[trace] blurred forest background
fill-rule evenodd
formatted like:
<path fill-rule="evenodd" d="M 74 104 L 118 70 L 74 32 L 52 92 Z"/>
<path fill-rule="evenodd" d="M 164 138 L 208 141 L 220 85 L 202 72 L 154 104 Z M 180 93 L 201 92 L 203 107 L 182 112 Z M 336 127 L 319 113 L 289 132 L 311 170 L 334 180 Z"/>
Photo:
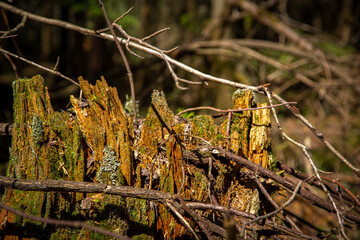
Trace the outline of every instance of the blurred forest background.
<path fill-rule="evenodd" d="M 311 123 L 323 132 L 334 146 L 356 166 L 360 167 L 360 97 L 360 1 L 356 0 L 290 0 L 251 1 L 263 10 L 259 13 L 253 13 L 238 1 L 232 0 L 187 0 L 183 1 L 161 0 L 157 1 L 147 0 L 108 0 L 104 2 L 112 22 L 132 6 L 134 10 L 119 22 L 127 33 L 135 37 L 141 38 L 167 26 L 171 29 L 148 41 L 153 45 L 163 49 L 180 48 L 169 55 L 173 58 L 210 75 L 254 86 L 270 83 L 270 89 L 289 101 L 298 101 L 297 107 Z M 23 28 L 16 32 L 16 37 L 0 39 L 0 47 L 11 52 L 52 69 L 60 56 L 58 71 L 73 79 L 82 76 L 93 84 L 102 74 L 110 85 L 117 87 L 121 100 L 125 102 L 130 90 L 126 70 L 114 43 L 98 38 L 82 35 L 76 32 L 28 20 Z M 176 87 L 164 62 L 158 58 L 136 51 L 146 59 L 142 60 L 127 53 L 134 76 L 136 97 L 140 107 L 140 118 L 144 116 L 149 105 L 150 95 L 153 89 L 164 90 L 172 110 L 205 105 L 225 109 L 231 108 L 231 98 L 234 88 L 209 82 L 208 86 L 189 86 L 190 90 L 182 91 Z M 67 0 L 53 1 L 31 0 L 27 1 L 7 1 L 20 9 L 49 18 L 59 19 L 91 29 L 101 29 L 107 26 L 97 1 L 79 1 Z M 357 189 L 360 181 L 303 125 L 289 115 L 283 108 L 279 108 L 280 119 L 287 134 L 306 144 L 319 168 L 326 171 L 331 171 L 347 185 Z M 20 78 L 41 74 L 44 78 L 55 110 L 66 109 L 69 105 L 69 95 L 79 96 L 79 89 L 67 81 L 13 58 Z M 0 123 L 12 123 L 12 82 L 16 77 L 8 60 L 0 53 Z M 276 158 L 300 170 L 311 173 L 302 152 L 280 138 L 276 128 L 273 132 L 273 148 Z M 324 54 L 327 63 L 333 67 L 327 73 L 320 62 L 313 61 L 315 52 L 305 50 L 301 46 L 302 39 L 298 43 L 287 35 L 286 29 L 275 29 L 279 21 Z M 4 31 L 14 27 L 21 21 L 21 17 L 1 9 L 0 31 Z M 0 136 L 0 160 L 3 174 L 9 155 L 10 137 Z M 178 76 L 193 80 L 199 80 L 185 71 L 177 71 Z M 307 78 L 298 78 L 299 73 Z"/>

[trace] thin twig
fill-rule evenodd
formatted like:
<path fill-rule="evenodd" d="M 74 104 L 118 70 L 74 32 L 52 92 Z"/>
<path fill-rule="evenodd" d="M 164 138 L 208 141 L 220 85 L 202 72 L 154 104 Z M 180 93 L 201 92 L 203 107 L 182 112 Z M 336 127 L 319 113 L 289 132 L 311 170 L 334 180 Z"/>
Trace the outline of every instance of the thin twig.
<path fill-rule="evenodd" d="M 12 32 L 12 28 L 11 30 L 10 25 L 5 9 L 1 9 L 1 11 L 5 24 L 8 29 L 8 31 Z M 13 38 L 11 38 L 11 40 L 17 52 L 21 57 L 22 55 L 21 51 L 15 39 Z M 23 18 L 20 24 L 19 24 L 15 27 L 15 31 L 17 31 L 19 28 L 24 26 L 27 17 L 25 16 L 23 16 Z M 3 35 L 4 36 L 6 36 L 8 33 L 5 32 Z"/>
<path fill-rule="evenodd" d="M 261 191 L 269 201 L 276 209 L 280 207 L 279 206 L 271 197 L 269 193 L 263 185 L 257 176 L 256 175 L 255 180 Z M 281 212 L 287 221 L 291 224 L 294 229 L 300 232 L 302 232 L 301 231 L 295 223 L 285 214 L 283 210 Z"/>
<path fill-rule="evenodd" d="M 174 47 L 168 50 L 167 50 L 162 51 L 166 54 L 167 54 L 171 53 L 180 48 L 181 47 L 178 46 Z"/>
<path fill-rule="evenodd" d="M 57 60 L 53 69 L 54 72 L 58 67 L 60 59 L 59 55 L 57 58 Z"/>
<path fill-rule="evenodd" d="M 291 106 L 287 106 L 285 105 L 288 110 L 298 119 L 304 124 L 320 139 L 331 152 L 353 171 L 359 178 L 360 176 L 360 169 L 354 166 L 331 145 L 326 139 L 322 133 L 316 128 L 297 110 Z M 281 103 L 285 103 L 287 102 L 278 95 L 274 93 L 271 93 L 271 97 L 275 99 L 279 102 Z"/>
<path fill-rule="evenodd" d="M 250 221 L 244 223 L 241 233 L 241 237 L 245 236 L 244 235 L 245 228 L 246 226 L 261 220 L 275 215 L 293 202 L 303 182 L 304 181 L 300 181 L 297 185 L 291 197 L 279 208 L 274 211 L 264 215 L 257 217 L 254 219 Z"/>
<path fill-rule="evenodd" d="M 201 239 L 196 233 L 185 218 L 181 215 L 173 205 L 168 200 L 165 204 L 170 210 L 174 212 L 174 213 L 178 218 L 183 225 L 188 231 L 194 235 L 195 239 L 199 240 Z"/>
<path fill-rule="evenodd" d="M 160 34 L 165 31 L 170 30 L 170 27 L 166 27 L 166 28 L 161 29 L 153 33 L 148 36 L 145 37 L 140 40 L 142 41 L 146 41 Z"/>
<path fill-rule="evenodd" d="M 134 7 L 132 7 L 128 10 L 114 21 L 113 24 L 116 23 L 129 13 Z M 97 34 L 109 31 L 111 29 L 108 27 L 105 28 L 97 30 L 95 30 Z"/>
<path fill-rule="evenodd" d="M 134 7 L 130 7 L 129 9 L 114 21 L 113 23 L 117 23 L 119 21 L 132 11 Z"/>
<path fill-rule="evenodd" d="M 334 208 L 339 224 L 341 232 L 346 240 L 347 239 L 348 239 L 345 232 L 342 218 L 336 203 L 335 202 L 329 191 L 323 182 L 319 174 L 318 168 L 316 166 L 307 149 L 305 145 L 298 142 L 289 137 L 282 129 L 280 124 L 277 118 L 278 117 L 274 118 L 277 119 L 276 121 L 278 125 L 279 130 L 281 130 L 281 133 L 283 137 L 301 149 L 311 166 L 315 174 L 315 175 L 319 181 L 321 187 L 324 192 L 325 192 L 331 203 Z M 271 103 L 271 96 L 266 87 L 263 88 L 266 93 L 270 103 Z M 276 112 L 274 108 L 273 109 L 272 107 L 274 116 L 276 115 Z"/>
<path fill-rule="evenodd" d="M 126 44 L 126 46 L 129 52 L 132 52 L 133 55 L 137 56 L 141 58 L 143 58 L 142 57 L 134 53 L 129 49 L 130 40 L 134 40 L 133 41 L 138 43 L 139 44 L 149 48 L 159 53 L 161 53 L 160 54 L 171 74 L 176 86 L 177 87 L 181 90 L 186 90 L 187 88 L 179 85 L 180 78 L 177 76 L 164 53 L 164 51 L 149 44 L 139 39 L 133 37 L 126 33 L 126 31 L 122 29 L 123 28 L 119 25 L 115 24 L 113 26 L 117 28 L 127 39 Z M 191 81 L 187 82 L 190 83 L 191 83 Z M 183 80 L 185 79 L 180 79 Z"/>
<path fill-rule="evenodd" d="M 198 224 L 199 226 L 205 234 L 209 240 L 211 240 L 213 239 L 208 229 L 208 228 L 202 218 L 193 211 L 188 207 L 183 199 L 180 195 L 175 195 L 175 199 L 177 199 L 179 200 L 182 207 Z"/>
<path fill-rule="evenodd" d="M 356 203 L 359 207 L 360 206 L 360 202 L 358 198 L 347 188 L 341 183 L 338 181 L 337 180 L 322 176 L 322 180 L 323 179 L 330 182 L 334 183 L 344 190 Z"/>
<path fill-rule="evenodd" d="M 0 39 L 13 38 L 19 36 L 16 34 L 12 34 L 14 35 L 0 36 Z"/>
<path fill-rule="evenodd" d="M 240 83 L 231 81 L 226 79 L 212 76 L 213 75 L 206 74 L 187 65 L 175 60 L 168 56 L 152 49 L 144 46 L 135 42 L 130 41 L 129 46 L 157 57 L 167 61 L 175 66 L 200 78 L 201 80 L 206 81 L 206 80 L 214 82 L 225 85 L 231 86 L 237 88 L 252 90 L 258 92 L 263 86 L 259 86 L 255 87 Z M 39 22 L 47 24 L 54 26 L 58 26 L 67 29 L 75 31 L 85 35 L 90 35 L 112 41 L 115 41 L 115 38 L 110 34 L 102 33 L 82 27 L 76 25 L 65 21 L 43 17 L 23 10 L 15 7 L 11 5 L 4 2 L 0 2 L 0 7 L 19 15 L 26 16 L 30 19 Z M 124 45 L 126 44 L 126 39 L 118 37 L 117 38 L 119 42 Z"/>
<path fill-rule="evenodd" d="M 5 58 L 7 59 L 11 66 L 15 74 L 15 76 L 18 80 L 19 76 L 19 75 L 17 71 L 17 67 L 16 66 L 12 60 L 9 56 L 9 55 L 3 52 L 2 52 Z M 0 49 L 1 50 L 2 50 L 1 46 Z"/>
<path fill-rule="evenodd" d="M 208 106 L 204 106 L 191 108 L 186 109 L 176 114 L 176 116 L 178 116 L 186 112 L 201 110 L 209 110 L 224 113 L 238 112 L 247 111 L 252 111 L 254 110 L 267 109 L 282 106 L 286 105 L 297 104 L 297 102 L 288 102 L 284 103 L 278 104 L 268 106 L 251 108 L 247 108 L 241 109 L 242 108 L 223 110 Z"/>
<path fill-rule="evenodd" d="M 11 56 L 17 59 L 25 62 L 36 67 L 37 67 L 50 73 L 60 77 L 78 86 L 79 86 L 79 83 L 76 82 L 72 79 L 64 75 L 57 71 L 52 70 L 43 66 L 33 62 L 29 60 L 12 53 L 0 48 L 0 52 L 2 52 Z"/>
<path fill-rule="evenodd" d="M 247 212 L 241 211 L 237 209 L 225 207 L 215 203 L 216 204 L 197 202 L 187 202 L 187 206 L 190 208 L 194 209 L 209 210 L 217 211 L 220 213 L 228 213 L 248 219 L 255 219 L 256 216 Z M 304 239 L 318 239 L 318 238 L 306 235 L 302 233 L 282 225 L 276 224 L 270 219 L 265 219 L 265 224 L 266 226 L 270 226 L 273 228 L 285 233 L 290 234 L 294 236 L 302 237 Z"/>
<path fill-rule="evenodd" d="M 17 31 L 21 28 L 24 27 L 27 20 L 27 16 L 23 16 L 23 17 L 20 23 L 15 27 L 7 31 L 0 31 L 0 33 L 4 34 L 0 36 L 2 37 L 0 38 L 4 38 L 9 35 Z"/>

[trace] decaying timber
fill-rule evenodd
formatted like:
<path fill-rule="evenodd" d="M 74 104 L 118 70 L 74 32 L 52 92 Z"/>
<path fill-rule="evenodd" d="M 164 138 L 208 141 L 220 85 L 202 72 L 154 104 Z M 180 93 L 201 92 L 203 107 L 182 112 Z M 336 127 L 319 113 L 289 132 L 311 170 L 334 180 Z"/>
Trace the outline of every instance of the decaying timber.
<path fill-rule="evenodd" d="M 152 95 L 152 102 L 145 119 L 134 123 L 131 116 L 126 115 L 115 88 L 109 87 L 103 78 L 94 85 L 89 84 L 86 80 L 79 78 L 80 86 L 87 104 L 71 96 L 72 109 L 65 111 L 57 112 L 52 109 L 48 93 L 40 76 L 36 76 L 31 79 L 19 79 L 14 82 L 14 123 L 12 133 L 11 161 L 8 171 L 8 176 L 23 179 L 37 180 L 56 179 L 95 182 L 119 186 L 126 185 L 179 194 L 186 200 L 205 202 L 212 202 L 214 197 L 221 205 L 256 214 L 263 208 L 256 185 L 247 177 L 246 170 L 234 163 L 205 154 L 201 150 L 210 144 L 227 150 L 244 157 L 266 168 L 271 168 L 273 159 L 270 149 L 270 118 L 268 109 L 232 113 L 231 119 L 217 125 L 210 115 L 199 115 L 191 119 L 177 121 L 175 116 L 168 106 L 163 92 L 155 90 Z M 192 236 L 168 207 L 162 203 L 154 203 L 148 200 L 96 194 L 23 192 L 15 190 L 6 190 L 3 200 L 6 204 L 35 215 L 61 219 L 80 219 L 118 233 L 140 238 L 149 239 L 159 236 L 171 239 L 183 236 Z M 4 232 L 20 228 L 19 237 L 27 236 L 36 229 L 46 237 L 59 238 L 70 238 L 74 235 L 89 238 L 96 239 L 97 234 L 87 230 L 75 230 L 33 223 L 2 210 L 0 217 L 0 228 Z M 257 106 L 252 91 L 238 91 L 233 94 L 233 108 L 249 108 Z M 208 211 L 198 211 L 199 215 L 210 219 L 221 217 Z M 185 218 L 196 229 L 196 224 L 191 219 Z"/>

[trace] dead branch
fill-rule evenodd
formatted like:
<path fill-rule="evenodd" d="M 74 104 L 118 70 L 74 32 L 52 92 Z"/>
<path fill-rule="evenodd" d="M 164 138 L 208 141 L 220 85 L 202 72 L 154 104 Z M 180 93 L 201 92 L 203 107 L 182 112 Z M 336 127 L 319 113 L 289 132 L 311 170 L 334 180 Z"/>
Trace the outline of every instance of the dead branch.
<path fill-rule="evenodd" d="M 298 142 L 288 136 L 283 130 L 277 117 L 276 118 L 276 113 L 275 108 L 272 108 L 272 112 L 275 118 L 278 125 L 278 127 L 281 132 L 283 138 L 286 139 L 296 146 L 302 150 L 305 156 L 309 162 L 314 172 L 316 177 L 319 181 L 320 186 L 324 192 L 325 192 L 331 203 L 334 209 L 337 216 L 340 227 L 341 232 L 343 236 L 347 239 L 347 237 L 344 229 L 343 220 L 340 213 L 339 209 L 328 189 L 323 182 L 320 176 L 319 171 L 309 153 L 305 145 Z M 268 98 L 270 103 L 272 102 L 270 93 L 268 91 L 266 87 L 264 87 L 264 90 Z"/>
<path fill-rule="evenodd" d="M 20 29 L 20 28 L 24 27 L 27 19 L 26 15 L 25 17 L 24 15 L 20 23 L 15 27 L 7 31 L 0 31 L 0 33 L 2 33 L 2 35 L 0 37 L 1 38 L 5 38 L 5 37 L 10 35 L 10 34 L 14 33 Z"/>
<path fill-rule="evenodd" d="M 211 154 L 217 157 L 224 157 L 237 163 L 245 167 L 254 172 L 258 172 L 262 177 L 270 178 L 293 192 L 297 186 L 293 182 L 288 179 L 284 178 L 269 170 L 253 163 L 240 156 L 234 154 L 220 149 L 208 149 Z M 301 188 L 299 191 L 299 195 L 307 199 L 315 205 L 327 211 L 332 212 L 336 212 L 336 211 L 332 204 L 324 200 L 312 193 L 307 189 Z M 349 212 L 342 212 L 343 216 L 357 223 L 360 223 L 360 217 Z"/>
<path fill-rule="evenodd" d="M 0 47 L 0 52 L 5 53 L 3 54 L 9 55 L 19 60 L 23 61 L 27 63 L 43 70 L 50 73 L 60 77 L 76 85 L 77 86 L 79 86 L 79 83 L 76 82 L 72 79 L 64 75 L 57 71 L 53 70 L 50 69 L 24 58 L 12 53 L 1 48 Z M 1 1 L 0 3 L 1 5 Z"/>
<path fill-rule="evenodd" d="M 256 217 L 255 215 L 235 209 L 229 208 L 219 205 L 209 203 L 187 202 L 187 204 L 190 208 L 197 209 L 201 209 L 214 210 L 223 213 L 229 213 L 235 216 L 239 216 L 248 219 L 255 219 Z M 318 238 L 311 236 L 307 235 L 289 228 L 285 226 L 276 224 L 274 225 L 272 221 L 269 219 L 265 219 L 265 225 L 271 226 L 275 229 L 284 233 L 289 234 L 295 237 L 300 237 L 304 239 L 318 239 Z"/>
<path fill-rule="evenodd" d="M 19 78 L 19 76 L 17 71 L 17 67 L 16 66 L 12 60 L 9 56 L 9 55 L 3 52 L 2 52 L 3 54 L 10 64 L 15 74 L 15 77 L 18 78 Z M 0 49 L 2 49 L 1 46 Z"/>
<path fill-rule="evenodd" d="M 292 176 L 304 181 L 310 179 L 310 176 L 298 170 L 291 168 L 282 162 L 278 161 L 276 167 L 281 170 L 285 170 L 284 171 Z M 351 193 L 345 190 L 347 194 L 343 193 L 342 192 L 341 197 L 352 204 L 357 204 L 360 208 L 360 204 L 358 199 Z M 307 181 L 307 183 L 320 189 L 321 187 L 318 179 L 312 179 L 314 180 Z M 326 185 L 326 186 L 330 192 L 336 196 L 336 194 L 339 194 L 339 191 L 334 187 L 330 185 Z M 342 184 L 335 180 L 328 177 L 324 177 L 322 176 L 323 179 L 331 182 L 335 182 L 337 185 Z"/>
<path fill-rule="evenodd" d="M 234 87 L 243 89 L 247 89 L 257 91 L 262 88 L 261 86 L 257 87 L 249 86 L 248 85 L 234 82 L 221 78 L 215 77 L 201 72 L 182 63 L 177 61 L 166 55 L 162 55 L 162 54 L 154 50 L 131 41 L 129 42 L 125 39 L 118 37 L 117 38 L 119 42 L 124 45 L 128 44 L 129 46 L 139 50 L 157 57 L 161 59 L 166 58 L 167 61 L 177 67 L 198 77 L 203 80 L 207 80 Z M 102 38 L 108 40 L 114 41 L 114 37 L 112 35 L 103 33 L 99 34 L 96 30 L 92 30 L 82 27 L 76 25 L 65 21 L 48 18 L 36 15 L 20 9 L 13 6 L 4 2 L 0 2 L 0 7 L 19 15 L 28 17 L 28 19 L 47 24 L 64 28 L 70 30 L 78 32 L 85 35 L 89 35 Z"/>
<path fill-rule="evenodd" d="M 355 167 L 354 165 L 334 148 L 332 144 L 327 141 L 322 132 L 313 126 L 297 109 L 292 106 L 287 106 L 285 105 L 288 110 L 298 119 L 310 129 L 324 144 L 331 152 L 345 164 L 359 177 L 360 177 L 360 169 Z M 287 102 L 278 95 L 274 93 L 271 93 L 271 97 L 272 97 L 281 103 L 283 102 Z"/>
<path fill-rule="evenodd" d="M 264 215 L 257 217 L 254 219 L 248 222 L 245 222 L 242 228 L 241 234 L 242 238 L 244 235 L 244 231 L 246 226 L 250 224 L 261 220 L 275 215 L 283 210 L 294 201 L 297 194 L 303 182 L 301 180 L 296 186 L 296 187 L 291 196 L 282 206 L 278 208 L 274 211 Z"/>
<path fill-rule="evenodd" d="M 168 202 L 165 202 L 166 206 L 174 213 L 179 220 L 185 227 L 190 233 L 192 233 L 196 240 L 200 240 L 201 238 L 196 233 L 188 222 L 178 210 L 174 207 L 170 201 L 166 201 Z"/>
<path fill-rule="evenodd" d="M 0 176 L 0 186 L 11 189 L 15 189 L 25 191 L 39 191 L 48 192 L 52 191 L 65 192 L 99 193 L 128 197 L 140 198 L 149 200 L 162 202 L 171 209 L 179 218 L 181 222 L 189 227 L 191 225 L 185 224 L 183 217 L 174 206 L 170 204 L 171 200 L 174 196 L 173 194 L 166 192 L 126 186 L 112 186 L 98 183 L 52 180 L 26 180 Z M 195 209 L 210 209 L 225 213 L 228 212 L 235 215 L 250 219 L 256 219 L 255 215 L 238 210 L 208 203 L 192 202 L 185 201 L 186 205 L 190 208 Z M 314 239 L 314 237 L 309 236 L 280 225 L 276 226 L 274 224 L 271 220 L 266 220 L 265 224 L 285 233 L 301 237 L 307 239 Z M 203 223 L 209 226 L 211 229 L 219 234 L 224 236 L 224 232 L 214 224 L 202 218 Z M 80 224 L 76 221 L 75 226 L 76 224 Z"/>
<path fill-rule="evenodd" d="M 279 206 L 272 198 L 269 193 L 261 182 L 258 177 L 255 177 L 255 180 L 262 193 L 263 193 L 272 205 L 277 209 L 279 208 Z M 293 228 L 300 232 L 302 232 L 301 231 L 295 223 L 287 216 L 283 210 L 280 211 L 280 212 L 284 217 L 286 220 L 287 221 L 291 224 Z"/>
<path fill-rule="evenodd" d="M 252 108 L 240 109 L 227 109 L 229 110 L 218 109 L 213 107 L 205 106 L 190 108 L 183 110 L 176 114 L 178 116 L 182 115 L 184 113 L 193 111 L 204 110 L 209 110 L 224 113 L 239 112 L 246 111 L 250 111 L 264 109 L 272 108 L 281 106 L 288 104 L 296 104 L 296 102 L 288 102 L 285 104 L 285 103 L 273 105 L 269 106 Z"/>
<path fill-rule="evenodd" d="M 173 197 L 179 201 L 183 209 L 195 220 L 198 224 L 209 240 L 211 240 L 213 239 L 211 235 L 207 226 L 206 227 L 206 222 L 200 216 L 194 212 L 188 207 L 183 199 L 180 195 L 176 195 Z"/>
<path fill-rule="evenodd" d="M 112 186 L 105 184 L 100 183 L 80 182 L 71 181 L 51 180 L 29 180 L 17 179 L 8 177 L 0 176 L 0 186 L 5 188 L 16 189 L 24 191 L 41 191 L 48 192 L 52 191 L 65 192 L 71 192 L 94 193 L 101 193 L 126 197 L 140 198 L 155 201 L 160 201 L 170 199 L 173 195 L 169 193 L 146 189 L 126 186 Z"/>

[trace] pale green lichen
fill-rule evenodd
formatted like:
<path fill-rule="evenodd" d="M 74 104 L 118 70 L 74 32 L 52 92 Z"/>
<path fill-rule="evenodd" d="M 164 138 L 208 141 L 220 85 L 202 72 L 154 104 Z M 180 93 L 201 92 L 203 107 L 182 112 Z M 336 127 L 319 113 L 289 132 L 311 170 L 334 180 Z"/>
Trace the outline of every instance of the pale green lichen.
<path fill-rule="evenodd" d="M 118 169 L 120 165 L 120 161 L 118 161 L 118 159 L 115 153 L 109 146 L 105 146 L 103 150 L 104 155 L 103 156 L 99 169 L 96 176 L 98 181 L 101 183 L 104 183 L 118 186 L 120 185 L 124 185 L 124 179 L 122 175 Z"/>
<path fill-rule="evenodd" d="M 198 137 L 204 138 L 206 140 L 211 140 L 215 138 L 218 133 L 218 128 L 215 124 L 212 117 L 207 115 L 201 115 L 194 117 L 192 120 L 192 124 L 191 128 L 192 130 L 192 134 Z"/>
<path fill-rule="evenodd" d="M 33 141 L 35 145 L 39 145 L 40 144 L 44 141 L 45 137 L 44 135 L 43 124 L 41 120 L 37 114 L 34 114 L 33 116 L 31 128 L 32 130 L 32 134 L 31 136 Z"/>

